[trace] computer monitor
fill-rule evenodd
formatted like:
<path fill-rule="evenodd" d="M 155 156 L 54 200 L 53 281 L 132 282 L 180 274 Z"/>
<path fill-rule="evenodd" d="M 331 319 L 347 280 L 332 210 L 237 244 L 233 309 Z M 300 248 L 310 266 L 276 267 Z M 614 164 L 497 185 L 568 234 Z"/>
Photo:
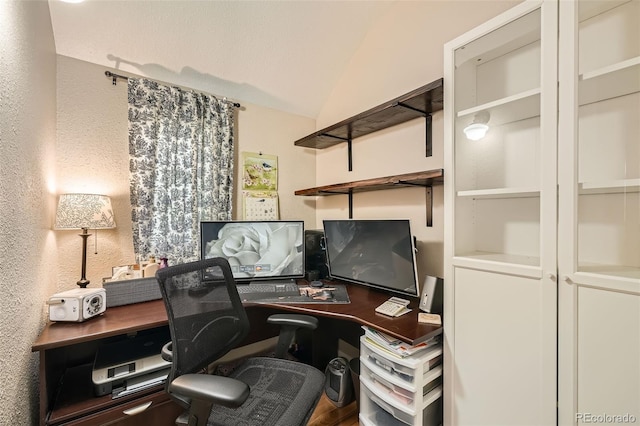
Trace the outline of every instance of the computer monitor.
<path fill-rule="evenodd" d="M 331 277 L 381 289 L 394 293 L 415 297 L 419 295 L 414 243 L 409 220 L 402 219 L 382 220 L 324 220 L 323 224 L 329 273 Z"/>
<path fill-rule="evenodd" d="M 241 282 L 261 280 L 290 279 L 304 278 L 305 245 L 304 240 L 304 221 L 204 221 L 200 223 L 201 239 L 201 258 L 222 257 L 228 260 L 235 279 Z"/>

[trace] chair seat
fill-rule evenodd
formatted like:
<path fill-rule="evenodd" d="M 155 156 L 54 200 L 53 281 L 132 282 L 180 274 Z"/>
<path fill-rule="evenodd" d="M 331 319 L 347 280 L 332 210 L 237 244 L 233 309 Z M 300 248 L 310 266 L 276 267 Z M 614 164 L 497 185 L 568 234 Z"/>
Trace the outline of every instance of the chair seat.
<path fill-rule="evenodd" d="M 208 421 L 208 426 L 293 426 L 304 425 L 311 415 L 313 410 L 309 411 L 309 407 L 315 407 L 322 392 L 325 378 L 323 373 L 308 365 L 297 362 L 275 358 L 255 357 L 249 359 L 235 369 L 230 376 L 247 384 L 250 388 L 250 395 L 242 406 L 234 409 L 218 406 L 214 406 Z"/>

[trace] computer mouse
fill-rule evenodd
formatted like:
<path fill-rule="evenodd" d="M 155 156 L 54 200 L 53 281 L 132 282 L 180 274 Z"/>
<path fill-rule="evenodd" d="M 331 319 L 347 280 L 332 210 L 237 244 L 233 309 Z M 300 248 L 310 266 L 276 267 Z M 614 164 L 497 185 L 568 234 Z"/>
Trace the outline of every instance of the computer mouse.
<path fill-rule="evenodd" d="M 325 285 L 324 284 L 322 281 L 318 280 L 314 280 L 309 283 L 309 285 L 313 288 L 321 288 Z"/>

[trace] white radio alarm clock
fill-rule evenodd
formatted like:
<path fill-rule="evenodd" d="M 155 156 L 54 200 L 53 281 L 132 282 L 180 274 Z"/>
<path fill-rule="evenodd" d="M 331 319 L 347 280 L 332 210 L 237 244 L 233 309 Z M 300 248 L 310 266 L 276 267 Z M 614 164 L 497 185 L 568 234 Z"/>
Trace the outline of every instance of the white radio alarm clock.
<path fill-rule="evenodd" d="M 106 310 L 106 291 L 102 288 L 79 288 L 54 294 L 48 301 L 49 309 L 49 319 L 52 321 L 66 321 L 81 322 L 100 314 Z"/>

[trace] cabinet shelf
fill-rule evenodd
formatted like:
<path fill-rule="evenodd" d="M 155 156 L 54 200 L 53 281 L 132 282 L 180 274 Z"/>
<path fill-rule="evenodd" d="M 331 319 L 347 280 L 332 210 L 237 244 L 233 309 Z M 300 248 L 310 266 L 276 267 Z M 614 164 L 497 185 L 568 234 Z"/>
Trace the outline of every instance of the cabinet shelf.
<path fill-rule="evenodd" d="M 583 22 L 596 16 L 607 12 L 619 6 L 629 2 L 631 0 L 611 0 L 604 2 L 596 2 L 598 1 L 589 2 L 589 1 L 581 3 L 579 9 L 579 17 L 578 15 L 579 22 Z"/>
<path fill-rule="evenodd" d="M 622 180 L 617 180 L 597 182 L 583 182 L 579 184 L 579 192 L 581 195 L 592 194 L 622 193 L 640 192 L 640 179 L 624 179 Z"/>
<path fill-rule="evenodd" d="M 587 262 L 580 262 L 577 269 L 578 273 L 587 274 L 594 276 L 607 277 L 609 280 L 614 279 L 622 279 L 622 281 L 637 280 L 636 284 L 630 282 L 629 288 L 620 288 L 621 283 L 617 283 L 616 290 L 631 291 L 639 292 L 640 290 L 637 283 L 640 283 L 640 267 L 619 265 L 606 265 Z M 594 285 L 603 286 L 603 283 L 596 280 L 594 280 Z M 581 281 L 586 281 L 584 276 Z"/>
<path fill-rule="evenodd" d="M 457 118 L 473 118 L 473 115 L 479 112 L 486 111 L 490 113 L 489 126 L 496 126 L 535 117 L 540 115 L 540 88 L 535 88 L 517 94 L 480 105 L 457 112 Z"/>
<path fill-rule="evenodd" d="M 378 131 L 421 117 L 427 117 L 427 156 L 430 156 L 431 148 L 431 127 L 430 118 L 432 113 L 443 109 L 443 79 L 441 78 L 404 95 L 328 127 L 313 133 L 294 142 L 295 146 L 299 146 L 317 149 L 325 149 L 343 143 L 350 143 L 354 139 Z"/>
<path fill-rule="evenodd" d="M 580 106 L 638 92 L 640 91 L 640 56 L 638 56 L 612 65 L 581 74 L 579 86 L 579 104 Z"/>
<path fill-rule="evenodd" d="M 505 253 L 494 253 L 477 251 L 457 255 L 453 257 L 452 262 L 456 267 L 460 267 L 491 272 L 499 272 L 499 273 L 532 278 L 541 278 L 542 274 L 539 257 L 509 254 Z"/>
<path fill-rule="evenodd" d="M 317 196 L 348 195 L 349 199 L 349 219 L 353 216 L 352 198 L 354 193 L 382 190 L 405 187 L 422 187 L 426 188 L 427 226 L 432 226 L 432 209 L 433 205 L 432 186 L 444 184 L 444 169 L 435 169 L 433 170 L 389 176 L 323 186 L 299 190 L 295 191 L 295 195 L 302 196 Z"/>
<path fill-rule="evenodd" d="M 512 198 L 519 198 L 540 197 L 540 190 L 536 188 L 494 188 L 496 189 L 472 190 L 458 191 L 456 196 L 477 199 L 490 199 L 497 198 L 495 199 Z"/>
<path fill-rule="evenodd" d="M 488 33 L 484 36 L 476 39 L 462 47 L 456 54 L 455 61 L 456 69 L 466 64 L 473 64 L 474 67 L 480 64 L 486 63 L 520 48 L 540 40 L 540 11 L 536 10 L 521 17 L 517 23 L 510 23 Z"/>

